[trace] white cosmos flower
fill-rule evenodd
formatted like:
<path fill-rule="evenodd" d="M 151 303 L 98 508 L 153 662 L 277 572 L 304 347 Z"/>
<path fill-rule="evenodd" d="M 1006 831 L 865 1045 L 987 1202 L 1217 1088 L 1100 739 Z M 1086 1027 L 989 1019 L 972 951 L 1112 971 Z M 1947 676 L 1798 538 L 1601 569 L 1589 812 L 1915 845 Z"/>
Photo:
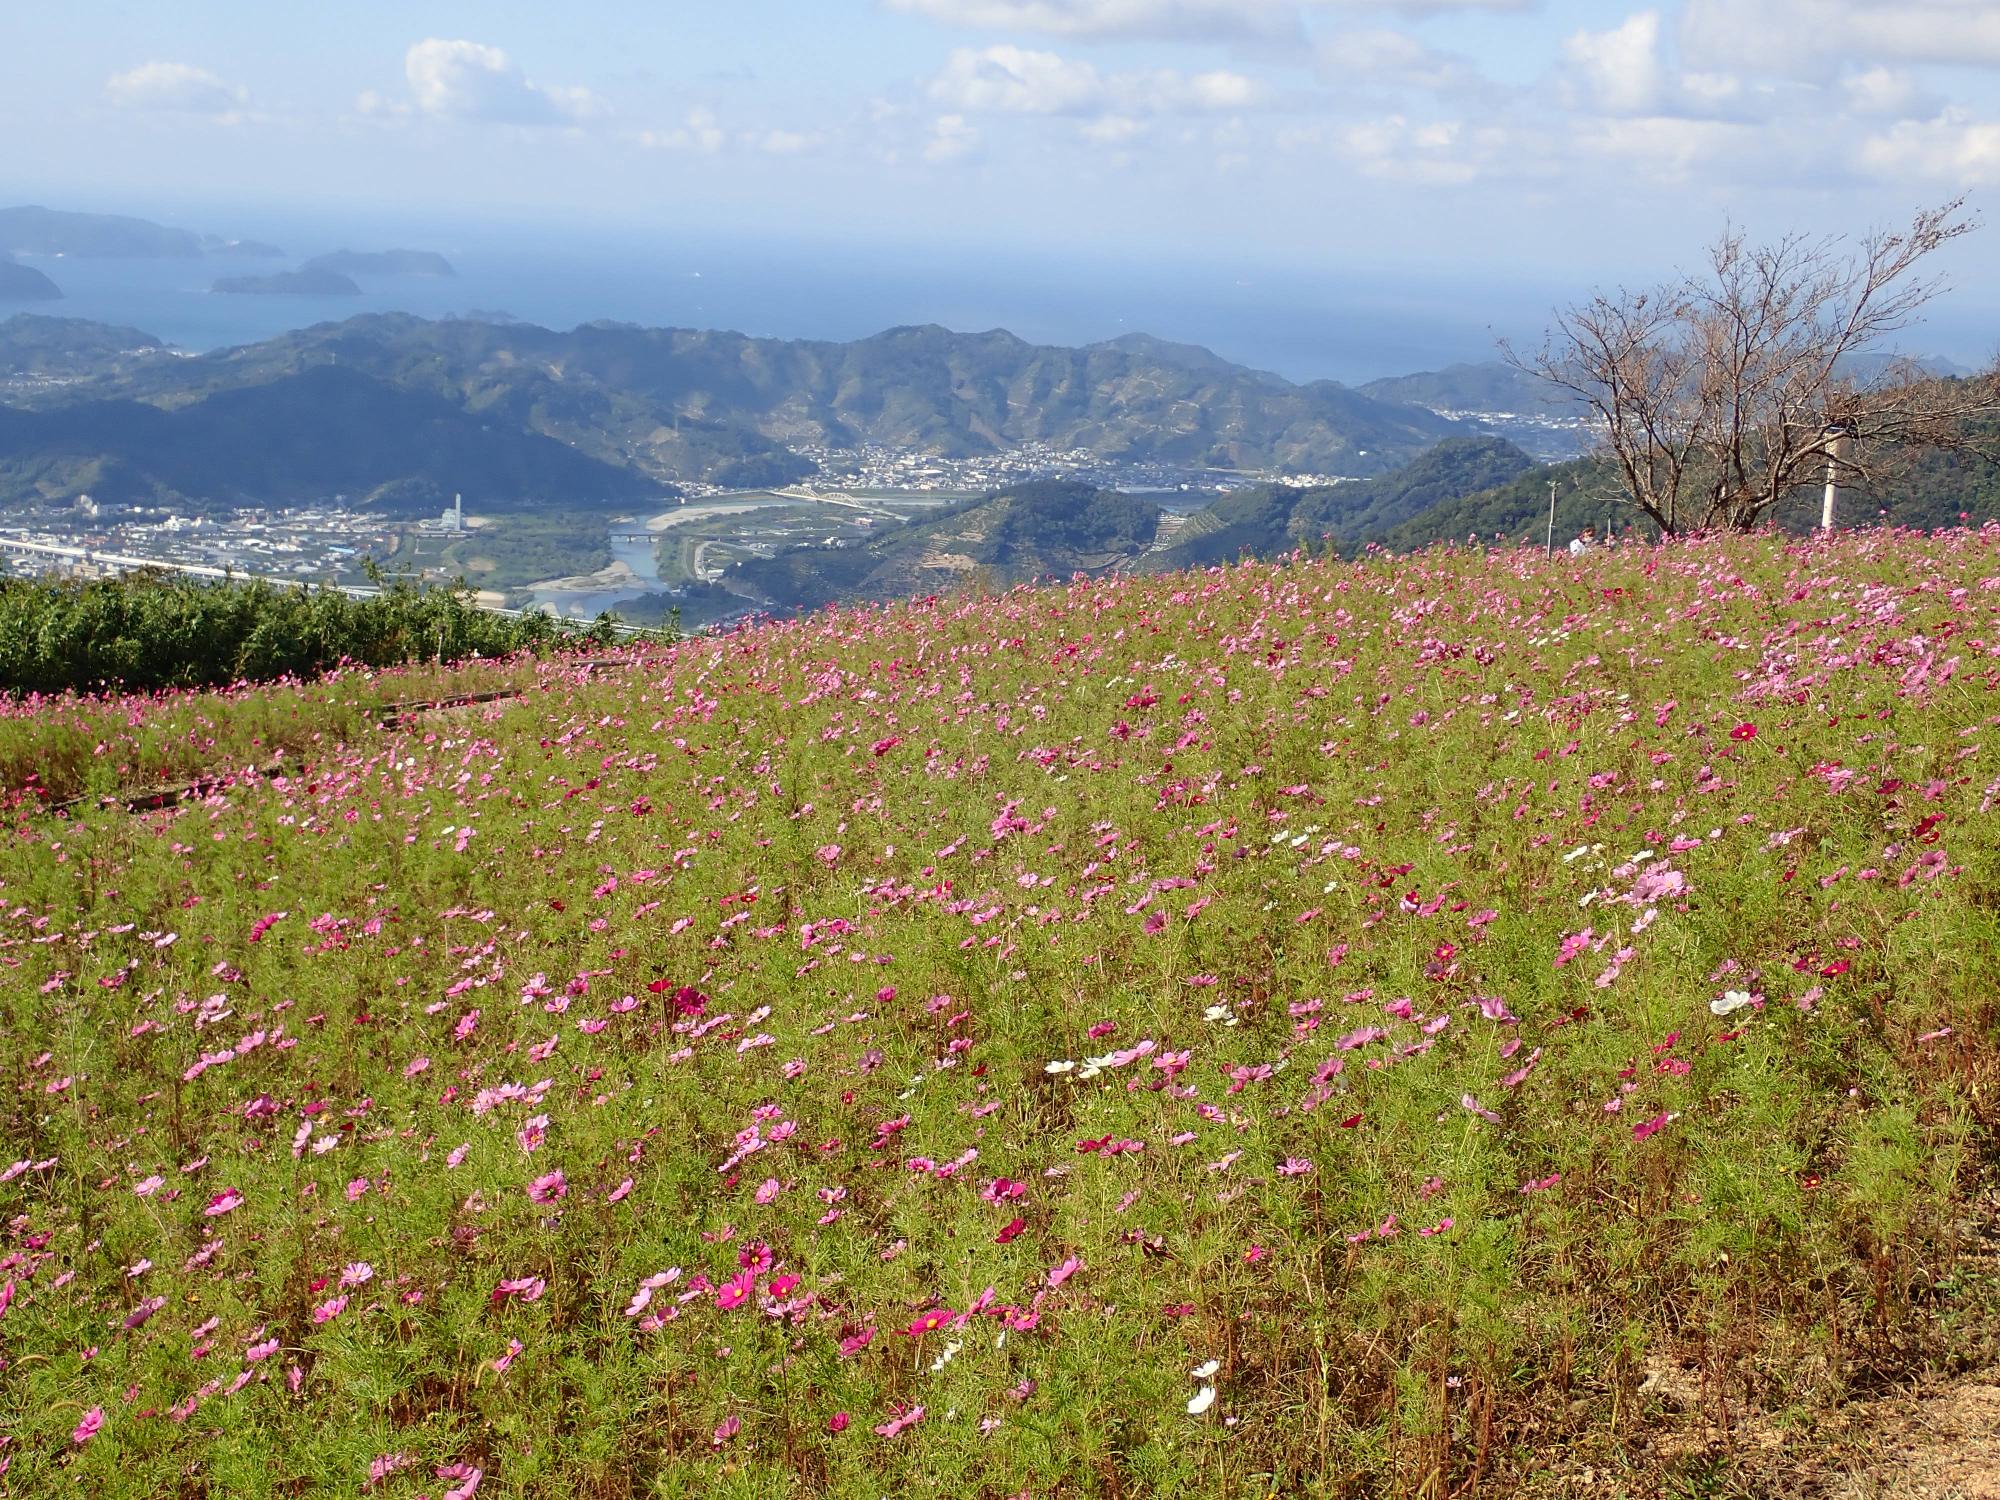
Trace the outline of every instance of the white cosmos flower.
<path fill-rule="evenodd" d="M 1212 1386 L 1205 1385 L 1188 1401 L 1186 1409 L 1190 1416 L 1199 1416 L 1206 1412 L 1213 1404 L 1216 1398 L 1216 1389 Z"/>
<path fill-rule="evenodd" d="M 1725 1016 L 1751 1003 L 1752 998 L 1749 993 L 1738 990 L 1725 991 L 1723 996 L 1710 1002 L 1710 1009 L 1716 1016 Z"/>
<path fill-rule="evenodd" d="M 1067 1073 L 1075 1069 L 1076 1062 L 1068 1060 L 1049 1061 L 1045 1066 L 1045 1073 L 1051 1075 Z"/>
<path fill-rule="evenodd" d="M 1205 1380 L 1217 1373 L 1220 1368 L 1220 1362 L 1212 1358 L 1191 1370 L 1191 1375 L 1200 1380 Z"/>

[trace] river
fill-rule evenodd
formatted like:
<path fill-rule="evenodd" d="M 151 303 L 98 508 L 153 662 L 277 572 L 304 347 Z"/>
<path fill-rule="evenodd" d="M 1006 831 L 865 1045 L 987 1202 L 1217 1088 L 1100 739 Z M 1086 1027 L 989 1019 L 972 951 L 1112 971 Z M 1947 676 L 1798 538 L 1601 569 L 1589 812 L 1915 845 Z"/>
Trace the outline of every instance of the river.
<path fill-rule="evenodd" d="M 534 606 L 566 618 L 590 619 L 607 610 L 614 609 L 646 593 L 658 592 L 667 588 L 660 578 L 654 540 L 650 536 L 639 539 L 615 538 L 609 544 L 615 563 L 623 563 L 635 577 L 619 583 L 580 588 L 537 586 L 530 589 Z M 637 530 L 644 523 L 617 523 Z"/>

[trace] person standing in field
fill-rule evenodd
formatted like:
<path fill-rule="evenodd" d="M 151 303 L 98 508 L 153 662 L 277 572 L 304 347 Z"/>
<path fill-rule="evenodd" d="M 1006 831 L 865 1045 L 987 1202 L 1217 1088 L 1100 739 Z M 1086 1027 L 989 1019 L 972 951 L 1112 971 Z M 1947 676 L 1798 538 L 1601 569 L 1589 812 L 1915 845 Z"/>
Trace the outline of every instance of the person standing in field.
<path fill-rule="evenodd" d="M 1587 523 L 1569 544 L 1568 549 L 1571 555 L 1581 555 L 1596 546 L 1596 535 L 1594 525 Z"/>

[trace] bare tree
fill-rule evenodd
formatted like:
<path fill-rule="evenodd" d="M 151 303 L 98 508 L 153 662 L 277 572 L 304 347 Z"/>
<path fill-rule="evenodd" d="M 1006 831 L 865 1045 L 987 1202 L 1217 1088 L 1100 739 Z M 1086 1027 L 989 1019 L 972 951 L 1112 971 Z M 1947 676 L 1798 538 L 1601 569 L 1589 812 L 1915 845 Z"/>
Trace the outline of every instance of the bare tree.
<path fill-rule="evenodd" d="M 1974 228 L 1958 199 L 1917 214 L 1905 231 L 1872 233 L 1850 251 L 1842 239 L 1793 236 L 1755 247 L 1730 228 L 1711 247 L 1705 274 L 1680 277 L 1653 290 L 1604 295 L 1561 311 L 1539 350 L 1524 356 L 1506 347 L 1508 362 L 1579 397 L 1592 411 L 1603 449 L 1621 476 L 1627 500 L 1665 531 L 1758 525 L 1785 499 L 1818 482 L 1880 483 L 1897 456 L 1924 447 L 1970 449 L 2000 459 L 1993 431 L 1981 432 L 1981 420 L 2000 415 L 2000 372 L 1965 381 L 1940 380 L 1888 353 L 1887 346 L 1945 286 L 1919 273 L 1926 257 Z"/>

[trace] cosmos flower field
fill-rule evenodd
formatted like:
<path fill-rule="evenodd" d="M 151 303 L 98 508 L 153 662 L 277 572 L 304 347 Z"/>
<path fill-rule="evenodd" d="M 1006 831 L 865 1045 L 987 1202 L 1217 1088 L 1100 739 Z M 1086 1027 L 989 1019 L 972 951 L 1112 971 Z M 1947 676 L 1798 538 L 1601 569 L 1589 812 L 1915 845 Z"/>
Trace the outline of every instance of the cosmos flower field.
<path fill-rule="evenodd" d="M 2000 528 L 1947 534 L 1707 540 L 1576 560 L 1446 549 L 1407 559 L 1267 564 L 840 612 L 583 664 L 527 661 L 150 698 L 28 700 L 0 707 L 0 1048 L 0 1490 L 100 1496 L 1138 1496 L 1656 1494 L 1728 1473 L 1749 1431 L 1777 1463 L 1848 1395 L 1954 1367 L 1996 1327 L 1988 1242 L 2000 960 Z M 204 794 L 131 812 L 93 794 L 234 768 Z M 378 723 L 375 704 L 499 688 L 521 695 Z"/>

